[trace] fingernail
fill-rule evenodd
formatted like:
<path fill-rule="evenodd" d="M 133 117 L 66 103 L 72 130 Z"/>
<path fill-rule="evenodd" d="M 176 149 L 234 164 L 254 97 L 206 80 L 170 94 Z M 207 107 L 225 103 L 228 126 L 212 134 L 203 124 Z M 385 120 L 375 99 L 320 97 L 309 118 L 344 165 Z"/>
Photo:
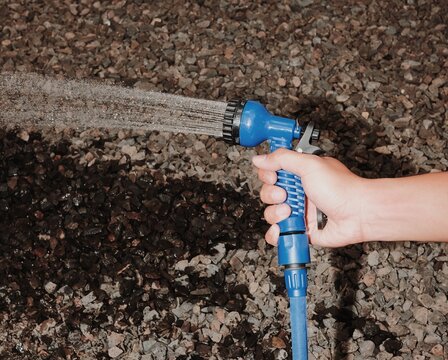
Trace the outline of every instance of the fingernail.
<path fill-rule="evenodd" d="M 262 163 L 264 160 L 265 162 L 265 160 L 267 156 L 265 155 L 257 155 L 253 157 L 252 160 L 255 165 Z"/>

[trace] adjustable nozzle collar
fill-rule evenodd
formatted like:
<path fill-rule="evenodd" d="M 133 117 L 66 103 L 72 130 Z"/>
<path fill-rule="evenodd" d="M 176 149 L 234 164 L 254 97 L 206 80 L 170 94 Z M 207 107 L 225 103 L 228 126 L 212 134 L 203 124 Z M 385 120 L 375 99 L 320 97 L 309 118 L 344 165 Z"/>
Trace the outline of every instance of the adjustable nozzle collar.
<path fill-rule="evenodd" d="M 233 99 L 228 102 L 225 112 L 224 116 L 223 127 L 223 135 L 224 141 L 230 144 L 236 145 L 240 144 L 240 126 L 242 113 L 246 102 L 245 100 Z"/>

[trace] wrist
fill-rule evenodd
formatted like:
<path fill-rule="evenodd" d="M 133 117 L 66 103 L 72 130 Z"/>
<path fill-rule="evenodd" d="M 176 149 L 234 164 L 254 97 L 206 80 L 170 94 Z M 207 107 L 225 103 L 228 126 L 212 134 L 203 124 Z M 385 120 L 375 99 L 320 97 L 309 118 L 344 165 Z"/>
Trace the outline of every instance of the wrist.
<path fill-rule="evenodd" d="M 411 205 L 407 203 L 407 197 L 400 185 L 400 179 L 394 179 L 386 178 L 384 179 L 365 179 L 364 189 L 365 193 L 362 199 L 361 223 L 363 241 L 397 241 L 402 240 L 403 227 L 409 219 L 407 215 Z"/>

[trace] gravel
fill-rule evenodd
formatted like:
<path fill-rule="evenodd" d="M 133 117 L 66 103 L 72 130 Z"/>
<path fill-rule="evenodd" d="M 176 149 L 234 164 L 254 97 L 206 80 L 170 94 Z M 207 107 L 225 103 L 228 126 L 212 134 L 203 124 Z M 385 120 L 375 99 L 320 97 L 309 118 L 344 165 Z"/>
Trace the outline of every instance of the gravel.
<path fill-rule="evenodd" d="M 249 162 L 252 155 L 266 151 L 266 146 L 245 150 L 205 136 L 98 129 L 28 129 L 0 130 L 0 356 L 7 359 L 98 358 L 133 359 L 287 359 L 289 350 L 289 320 L 283 280 L 276 264 L 275 250 L 264 244 L 262 236 L 266 228 L 261 219 L 262 207 L 256 197 L 260 186 Z M 262 100 L 274 113 L 315 121 L 322 130 L 321 147 L 330 155 L 336 156 L 355 172 L 366 177 L 391 177 L 448 170 L 448 72 L 447 17 L 445 1 L 378 1 L 369 3 L 305 1 L 264 3 L 242 2 L 162 2 L 90 1 L 23 4 L 13 0 L 0 5 L 0 71 L 36 72 L 56 77 L 95 79 L 140 88 L 222 101 L 236 96 Z M 448 359 L 448 257 L 446 245 L 403 243 L 371 243 L 336 250 L 312 249 L 309 292 L 310 359 Z"/>

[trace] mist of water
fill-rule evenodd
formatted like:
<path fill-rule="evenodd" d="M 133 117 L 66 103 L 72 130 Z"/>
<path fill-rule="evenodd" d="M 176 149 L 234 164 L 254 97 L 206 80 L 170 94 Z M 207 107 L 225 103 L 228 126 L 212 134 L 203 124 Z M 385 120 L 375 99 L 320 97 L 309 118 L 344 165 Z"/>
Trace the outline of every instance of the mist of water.
<path fill-rule="evenodd" d="M 65 80 L 58 80 L 34 74 L 4 73 L 0 75 L 0 123 L 15 124 L 19 126 L 25 125 L 82 128 L 115 128 L 165 131 L 203 134 L 222 137 L 222 123 L 226 106 L 225 102 L 204 100 L 123 87 L 103 84 L 91 81 Z"/>

